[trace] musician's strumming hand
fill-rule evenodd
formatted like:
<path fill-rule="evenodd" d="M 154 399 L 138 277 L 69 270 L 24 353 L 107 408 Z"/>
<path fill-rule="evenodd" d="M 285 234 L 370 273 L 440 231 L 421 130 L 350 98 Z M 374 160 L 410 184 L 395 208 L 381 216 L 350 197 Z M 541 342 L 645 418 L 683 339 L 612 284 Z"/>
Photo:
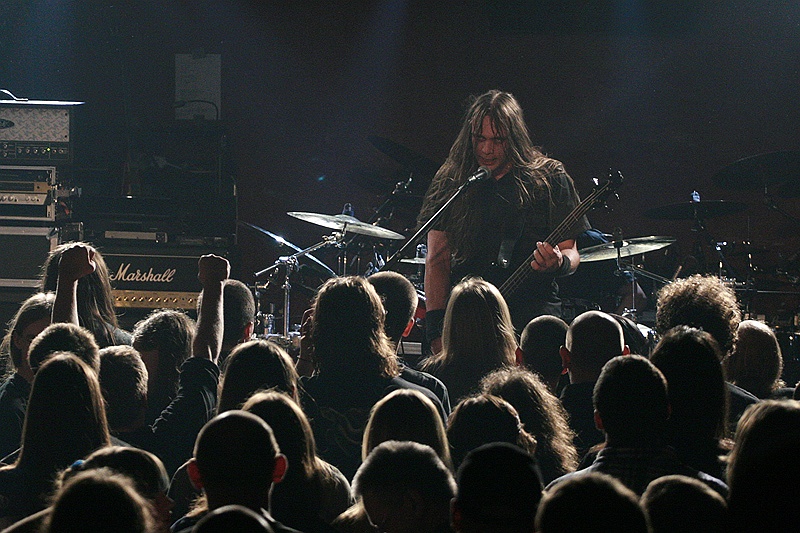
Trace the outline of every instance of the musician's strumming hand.
<path fill-rule="evenodd" d="M 537 247 L 534 253 L 534 261 L 531 262 L 531 266 L 535 271 L 543 273 L 549 273 L 557 271 L 561 266 L 563 259 L 562 253 L 558 246 L 553 247 L 549 243 L 543 242 L 537 242 Z"/>

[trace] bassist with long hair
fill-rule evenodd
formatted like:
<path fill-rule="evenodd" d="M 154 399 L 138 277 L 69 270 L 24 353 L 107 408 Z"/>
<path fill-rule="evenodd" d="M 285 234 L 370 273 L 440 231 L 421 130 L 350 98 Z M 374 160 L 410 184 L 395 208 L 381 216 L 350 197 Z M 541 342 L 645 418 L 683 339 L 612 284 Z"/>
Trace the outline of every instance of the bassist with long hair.
<path fill-rule="evenodd" d="M 498 286 L 508 302 L 516 330 L 521 330 L 530 319 L 541 314 L 561 315 L 556 278 L 571 274 L 581 261 L 573 238 L 590 227 L 584 215 L 572 216 L 580 202 L 572 180 L 559 161 L 549 158 L 532 144 L 520 105 L 510 93 L 492 90 L 474 99 L 468 109 L 461 129 L 445 162 L 435 176 L 427 193 L 418 221 L 421 226 L 480 166 L 491 170 L 491 178 L 475 184 L 450 205 L 428 234 L 425 281 L 427 336 L 435 352 L 440 349 L 441 324 L 451 287 L 465 276 L 480 276 Z M 506 290 L 501 286 L 510 280 Z M 519 267 L 526 271 L 519 276 Z"/>

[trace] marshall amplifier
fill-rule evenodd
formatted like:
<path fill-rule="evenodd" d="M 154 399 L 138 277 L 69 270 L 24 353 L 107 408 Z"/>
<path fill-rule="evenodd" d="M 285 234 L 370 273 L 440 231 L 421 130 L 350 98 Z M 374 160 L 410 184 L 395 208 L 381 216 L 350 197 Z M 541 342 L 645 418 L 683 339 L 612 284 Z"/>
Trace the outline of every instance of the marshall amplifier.
<path fill-rule="evenodd" d="M 199 257 L 204 253 L 215 253 L 219 255 L 227 255 L 226 251 L 214 250 L 192 253 L 188 250 L 154 250 L 150 253 L 137 249 L 120 250 L 110 251 L 105 249 L 101 251 L 108 266 L 116 308 L 161 308 L 192 309 L 196 308 L 197 298 L 202 288 L 197 278 L 197 268 Z"/>

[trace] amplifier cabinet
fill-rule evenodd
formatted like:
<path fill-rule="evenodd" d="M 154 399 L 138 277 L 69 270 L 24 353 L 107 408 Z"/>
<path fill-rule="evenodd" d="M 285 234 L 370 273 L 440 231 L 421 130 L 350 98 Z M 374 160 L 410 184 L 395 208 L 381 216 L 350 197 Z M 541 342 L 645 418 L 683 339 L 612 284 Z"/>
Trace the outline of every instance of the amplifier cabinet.
<path fill-rule="evenodd" d="M 73 156 L 72 130 L 73 124 L 72 117 L 73 109 L 83 102 L 68 102 L 15 100 L 11 101 L 3 100 L 0 104 L 0 159 L 10 164 L 68 164 L 72 162 Z"/>
<path fill-rule="evenodd" d="M 125 249 L 117 248 L 101 250 L 109 271 L 116 307 L 129 308 L 162 308 L 195 309 L 198 296 L 202 288 L 197 278 L 199 257 L 205 253 L 215 253 L 219 255 L 226 255 L 225 251 L 216 250 L 178 249 L 154 249 L 150 251 L 131 247 Z"/>
<path fill-rule="evenodd" d="M 52 227 L 34 227 L 0 226 L 0 281 L 0 287 L 35 288 L 39 286 L 39 278 L 42 266 L 50 252 L 58 245 L 58 231 Z"/>

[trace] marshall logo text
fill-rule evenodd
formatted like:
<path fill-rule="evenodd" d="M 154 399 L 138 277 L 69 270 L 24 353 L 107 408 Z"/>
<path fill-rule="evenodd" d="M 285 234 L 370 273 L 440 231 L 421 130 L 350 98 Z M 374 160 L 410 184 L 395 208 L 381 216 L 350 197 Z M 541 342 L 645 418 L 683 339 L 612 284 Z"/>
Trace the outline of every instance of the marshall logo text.
<path fill-rule="evenodd" d="M 177 270 L 168 268 L 162 272 L 154 274 L 152 266 L 148 271 L 143 272 L 139 269 L 136 269 L 135 272 L 129 272 L 132 263 L 121 263 L 117 271 L 110 275 L 110 280 L 120 282 L 138 282 L 145 283 L 149 282 L 166 283 L 171 283 Z"/>

